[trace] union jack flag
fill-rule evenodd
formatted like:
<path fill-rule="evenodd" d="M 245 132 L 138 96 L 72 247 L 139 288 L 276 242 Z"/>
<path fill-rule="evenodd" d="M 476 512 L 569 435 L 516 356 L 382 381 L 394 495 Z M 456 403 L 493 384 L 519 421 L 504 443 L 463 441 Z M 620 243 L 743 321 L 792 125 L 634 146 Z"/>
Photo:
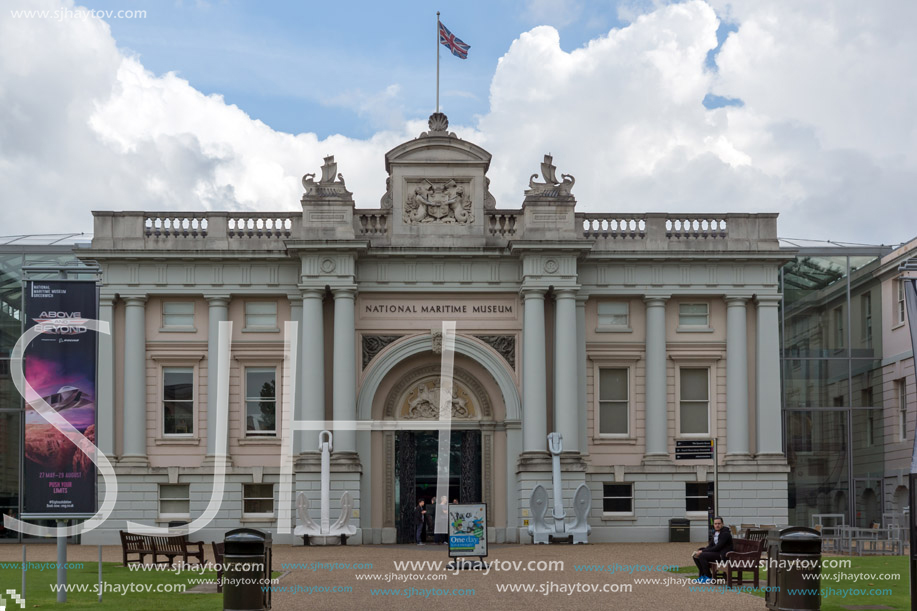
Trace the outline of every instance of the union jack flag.
<path fill-rule="evenodd" d="M 445 25 L 439 22 L 439 42 L 450 50 L 452 54 L 462 59 L 466 59 L 470 46 L 457 37 L 448 30 Z"/>

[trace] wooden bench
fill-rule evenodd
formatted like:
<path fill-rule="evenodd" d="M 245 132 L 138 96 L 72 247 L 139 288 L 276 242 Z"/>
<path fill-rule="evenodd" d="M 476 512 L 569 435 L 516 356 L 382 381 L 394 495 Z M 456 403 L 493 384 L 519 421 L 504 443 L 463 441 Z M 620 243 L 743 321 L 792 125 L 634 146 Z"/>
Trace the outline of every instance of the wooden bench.
<path fill-rule="evenodd" d="M 141 535 L 123 531 L 119 531 L 122 548 L 122 556 L 123 566 L 127 566 L 129 562 L 135 562 L 144 565 L 146 556 L 155 554 L 155 550 L 151 538 Z M 132 554 L 139 556 L 134 559 L 128 557 Z"/>
<path fill-rule="evenodd" d="M 217 591 L 218 593 L 222 592 L 222 578 L 224 571 L 223 565 L 224 563 L 224 542 L 212 542 L 212 550 L 214 558 L 214 562 L 217 567 Z"/>
<path fill-rule="evenodd" d="M 765 543 L 764 539 L 753 540 L 738 538 L 733 538 L 733 551 L 727 552 L 725 561 L 718 561 L 710 564 L 712 578 L 717 579 L 718 573 L 725 573 L 728 588 L 733 585 L 734 576 L 738 585 L 743 585 L 743 572 L 752 572 L 754 588 L 759 588 L 760 578 L 760 561 Z"/>
<path fill-rule="evenodd" d="M 181 557 L 183 562 L 187 564 L 190 558 L 197 558 L 199 563 L 205 563 L 203 542 L 189 542 L 187 535 L 159 536 L 144 535 L 120 531 L 122 545 L 123 565 L 127 566 L 129 562 L 145 563 L 146 556 L 151 555 L 154 564 L 173 564 L 176 557 Z M 129 559 L 128 554 L 138 555 L 136 559 Z M 166 560 L 159 560 L 159 556 L 164 556 Z"/>

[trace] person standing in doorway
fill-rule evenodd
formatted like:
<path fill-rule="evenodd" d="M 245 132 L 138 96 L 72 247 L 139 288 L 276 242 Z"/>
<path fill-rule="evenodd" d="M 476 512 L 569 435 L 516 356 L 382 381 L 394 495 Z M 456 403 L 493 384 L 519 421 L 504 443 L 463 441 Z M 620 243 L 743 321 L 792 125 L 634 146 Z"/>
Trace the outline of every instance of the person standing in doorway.
<path fill-rule="evenodd" d="M 442 544 L 446 542 L 448 534 L 448 521 L 449 517 L 448 512 L 448 500 L 446 495 L 444 495 L 440 498 L 440 502 L 437 508 L 437 517 L 442 516 L 442 521 L 447 530 L 445 533 L 436 533 L 435 538 L 437 544 Z"/>
<path fill-rule="evenodd" d="M 414 511 L 415 533 L 415 543 L 418 545 L 424 545 L 421 538 L 426 516 L 425 501 L 420 499 L 417 506 Z"/>

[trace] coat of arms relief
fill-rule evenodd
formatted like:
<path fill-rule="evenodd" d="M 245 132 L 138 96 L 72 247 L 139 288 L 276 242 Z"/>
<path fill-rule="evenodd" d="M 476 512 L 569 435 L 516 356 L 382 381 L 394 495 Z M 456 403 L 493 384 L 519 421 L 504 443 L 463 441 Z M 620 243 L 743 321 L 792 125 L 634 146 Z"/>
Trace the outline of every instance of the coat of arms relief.
<path fill-rule="evenodd" d="M 412 189 L 408 188 L 404 206 L 403 219 L 406 224 L 434 223 L 455 224 L 468 224 L 474 221 L 471 199 L 466 191 L 466 185 L 459 184 L 454 180 L 444 181 L 434 181 L 424 180 Z"/>

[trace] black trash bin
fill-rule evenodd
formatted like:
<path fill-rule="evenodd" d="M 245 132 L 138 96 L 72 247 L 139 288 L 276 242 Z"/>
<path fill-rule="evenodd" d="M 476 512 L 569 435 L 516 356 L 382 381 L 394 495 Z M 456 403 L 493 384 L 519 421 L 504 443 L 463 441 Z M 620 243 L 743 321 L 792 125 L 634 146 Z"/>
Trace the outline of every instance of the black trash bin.
<path fill-rule="evenodd" d="M 790 527 L 781 529 L 773 529 L 768 532 L 767 547 L 768 554 L 766 606 L 773 611 L 796 610 L 819 610 L 821 605 L 820 586 L 821 560 L 821 537 L 817 530 L 805 527 Z M 796 590 L 791 595 L 790 590 Z"/>
<path fill-rule="evenodd" d="M 690 542 L 690 521 L 685 518 L 673 518 L 669 520 L 669 542 Z"/>
<path fill-rule="evenodd" d="M 271 597 L 270 586 L 272 542 L 271 534 L 253 529 L 241 528 L 227 532 L 224 538 L 223 610 L 228 611 L 262 611 L 271 609 Z"/>

